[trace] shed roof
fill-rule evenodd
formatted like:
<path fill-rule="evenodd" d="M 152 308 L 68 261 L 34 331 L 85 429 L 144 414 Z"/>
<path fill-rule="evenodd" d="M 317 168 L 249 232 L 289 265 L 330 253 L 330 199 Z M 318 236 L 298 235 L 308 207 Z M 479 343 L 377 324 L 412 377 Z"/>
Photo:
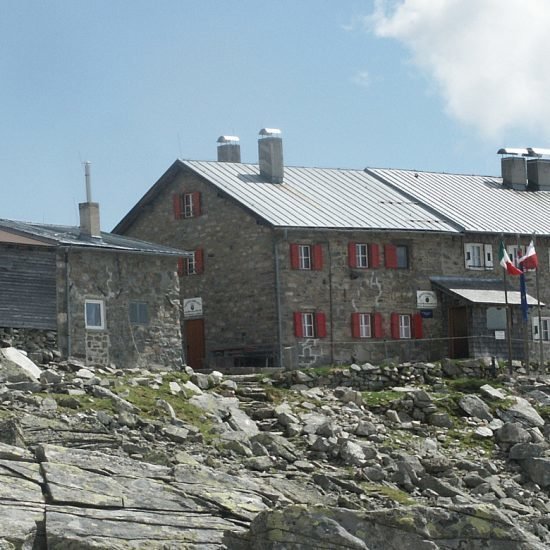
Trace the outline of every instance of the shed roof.
<path fill-rule="evenodd" d="M 189 253 L 180 250 L 111 233 L 101 232 L 101 239 L 81 236 L 79 226 L 73 226 L 55 225 L 0 219 L 0 229 L 20 235 L 32 237 L 55 246 L 64 246 L 104 250 L 109 250 L 166 256 L 184 256 Z"/>
<path fill-rule="evenodd" d="M 465 232 L 487 233 L 522 234 L 528 235 L 536 233 L 540 235 L 550 235 L 550 192 L 507 189 L 503 187 L 501 178 L 485 176 L 425 172 L 410 170 L 368 168 L 367 172 L 414 200 L 436 211 L 449 220 L 462 227 Z"/>

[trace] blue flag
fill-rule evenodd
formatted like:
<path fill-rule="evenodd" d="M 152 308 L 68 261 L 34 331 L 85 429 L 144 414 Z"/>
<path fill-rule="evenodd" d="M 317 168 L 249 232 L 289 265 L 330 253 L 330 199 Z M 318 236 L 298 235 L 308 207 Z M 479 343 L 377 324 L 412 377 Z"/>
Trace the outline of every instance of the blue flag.
<path fill-rule="evenodd" d="M 521 307 L 523 320 L 526 322 L 528 321 L 528 310 L 527 295 L 526 286 L 525 273 L 522 268 L 522 272 L 520 276 L 520 285 Z"/>

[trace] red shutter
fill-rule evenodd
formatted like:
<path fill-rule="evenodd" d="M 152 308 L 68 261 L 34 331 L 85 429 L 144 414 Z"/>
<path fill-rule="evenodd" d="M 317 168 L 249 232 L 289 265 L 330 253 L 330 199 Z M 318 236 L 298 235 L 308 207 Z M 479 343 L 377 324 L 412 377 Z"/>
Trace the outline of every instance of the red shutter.
<path fill-rule="evenodd" d="M 349 267 L 353 268 L 357 268 L 356 242 L 349 242 L 348 245 L 348 263 Z"/>
<path fill-rule="evenodd" d="M 195 271 L 198 275 L 199 274 L 203 273 L 204 269 L 204 258 L 203 249 L 196 249 L 195 252 Z"/>
<path fill-rule="evenodd" d="M 290 256 L 291 268 L 294 269 L 299 269 L 299 248 L 297 244 L 290 244 Z"/>
<path fill-rule="evenodd" d="M 371 243 L 370 245 L 369 243 L 369 267 L 374 268 L 378 268 L 380 265 L 380 256 L 379 245 L 375 243 Z"/>
<path fill-rule="evenodd" d="M 177 272 L 180 277 L 186 274 L 186 261 L 183 257 L 179 257 L 181 258 L 178 258 L 177 268 Z"/>
<path fill-rule="evenodd" d="M 327 334 L 326 325 L 326 317 L 325 313 L 321 312 L 317 312 L 315 315 L 316 333 L 316 337 L 321 338 L 326 338 Z"/>
<path fill-rule="evenodd" d="M 294 333 L 296 337 L 301 338 L 303 337 L 302 312 L 294 312 L 293 316 L 294 320 Z"/>
<path fill-rule="evenodd" d="M 384 248 L 385 260 L 385 264 L 386 268 L 392 268 L 397 269 L 397 256 L 396 247 L 391 244 L 386 244 Z"/>
<path fill-rule="evenodd" d="M 399 324 L 399 314 L 397 313 L 392 313 L 391 316 L 391 337 L 394 339 L 399 339 L 400 337 Z"/>
<path fill-rule="evenodd" d="M 412 332 L 413 338 L 418 339 L 422 339 L 423 337 L 423 324 L 422 317 L 420 313 L 415 313 L 412 317 Z"/>
<path fill-rule="evenodd" d="M 377 312 L 372 315 L 372 316 L 374 320 L 374 338 L 382 338 L 384 335 L 383 325 L 382 314 L 378 312 Z"/>
<path fill-rule="evenodd" d="M 323 266 L 323 260 L 322 245 L 317 244 L 312 246 L 312 266 L 313 270 L 322 270 Z"/>
<path fill-rule="evenodd" d="M 194 192 L 190 194 L 192 195 L 193 212 L 193 217 L 197 217 L 201 215 L 202 211 L 201 210 L 201 193 L 199 192 Z"/>
<path fill-rule="evenodd" d="M 179 193 L 175 193 L 172 198 L 173 200 L 173 209 L 174 219 L 181 219 L 182 217 L 182 202 L 181 197 L 183 196 Z"/>
<path fill-rule="evenodd" d="M 351 319 L 352 337 L 355 338 L 360 338 L 360 314 L 356 312 L 355 312 L 351 314 Z"/>

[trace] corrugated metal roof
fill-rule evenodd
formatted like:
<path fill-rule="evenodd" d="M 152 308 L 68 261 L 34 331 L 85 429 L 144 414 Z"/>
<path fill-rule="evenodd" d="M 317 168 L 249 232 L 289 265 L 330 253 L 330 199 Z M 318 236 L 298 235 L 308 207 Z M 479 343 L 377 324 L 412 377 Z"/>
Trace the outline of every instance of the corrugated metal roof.
<path fill-rule="evenodd" d="M 259 165 L 208 161 L 181 161 L 184 165 L 203 177 L 247 208 L 274 226 L 285 227 L 400 230 L 457 232 L 457 228 L 415 201 L 408 199 L 401 193 L 383 184 L 362 170 L 289 167 L 284 167 L 284 182 L 280 184 L 269 183 L 259 176 Z"/>
<path fill-rule="evenodd" d="M 64 246 L 72 246 L 97 249 L 104 249 L 160 255 L 179 256 L 188 254 L 180 250 L 111 233 L 101 232 L 102 239 L 85 238 L 80 235 L 80 228 L 75 226 L 69 226 L 55 225 L 0 219 L 0 228 L 31 236 L 49 241 L 53 244 Z"/>
<path fill-rule="evenodd" d="M 550 191 L 522 191 L 504 188 L 500 178 L 471 175 L 462 175 L 441 173 L 419 172 L 411 170 L 385 169 L 372 169 L 367 170 L 409 196 L 412 200 L 416 200 L 440 213 L 448 219 L 463 227 L 466 232 L 479 232 L 517 234 L 536 234 L 550 235 Z"/>

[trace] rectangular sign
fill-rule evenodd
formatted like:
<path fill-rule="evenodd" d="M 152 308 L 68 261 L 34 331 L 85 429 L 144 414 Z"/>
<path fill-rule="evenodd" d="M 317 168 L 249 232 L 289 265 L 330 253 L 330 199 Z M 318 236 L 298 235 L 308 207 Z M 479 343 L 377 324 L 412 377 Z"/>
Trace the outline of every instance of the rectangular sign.
<path fill-rule="evenodd" d="M 191 317 L 202 316 L 203 312 L 202 302 L 202 298 L 198 297 L 194 298 L 183 299 L 183 311 L 184 317 Z"/>
<path fill-rule="evenodd" d="M 417 308 L 422 310 L 423 309 L 435 309 L 437 306 L 437 299 L 435 291 L 417 291 Z"/>

